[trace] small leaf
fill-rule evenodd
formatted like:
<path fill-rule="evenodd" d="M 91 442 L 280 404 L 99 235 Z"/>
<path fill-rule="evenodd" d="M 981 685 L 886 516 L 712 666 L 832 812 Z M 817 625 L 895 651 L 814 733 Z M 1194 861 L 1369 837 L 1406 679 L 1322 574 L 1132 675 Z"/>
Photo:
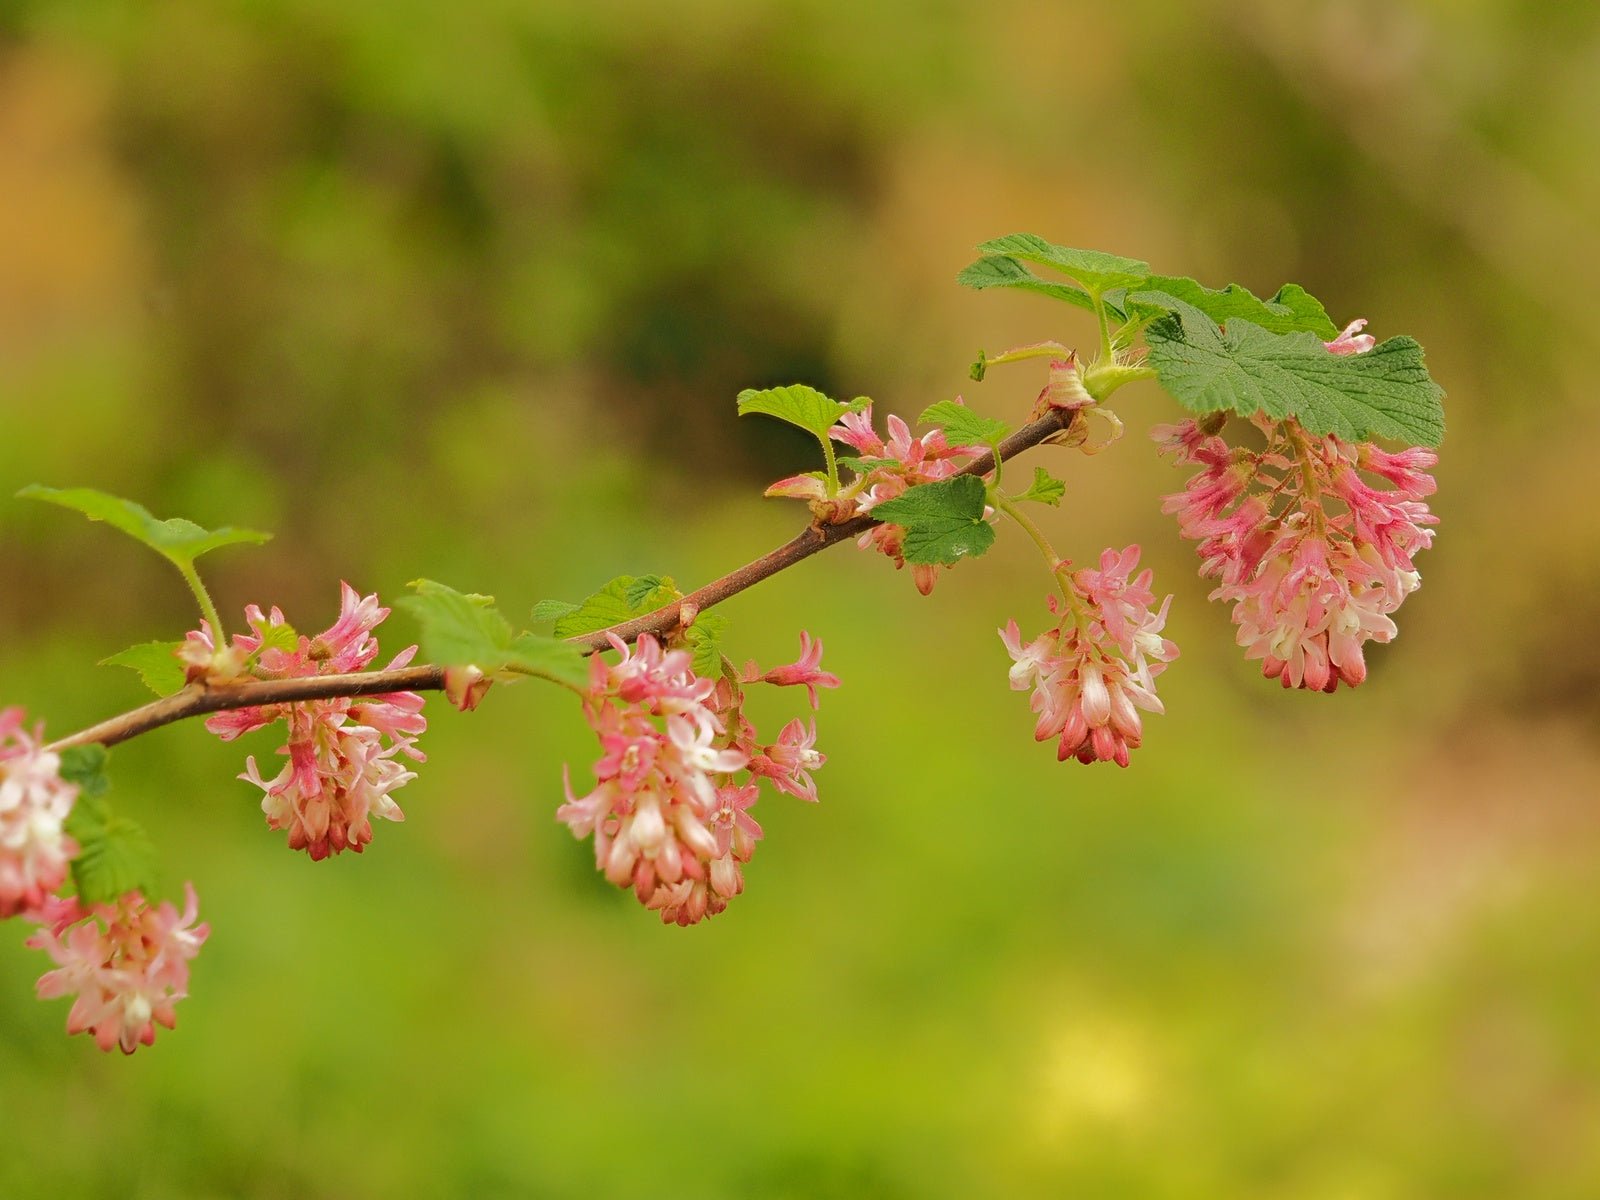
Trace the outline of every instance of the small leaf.
<path fill-rule="evenodd" d="M 1073 279 L 1090 292 L 1104 292 L 1114 288 L 1137 286 L 1150 276 L 1149 263 L 1099 251 L 1077 249 L 1053 244 L 1035 235 L 1023 233 L 1005 236 L 980 244 L 977 248 L 983 255 L 999 255 L 1052 267 Z"/>
<path fill-rule="evenodd" d="M 693 669 L 695 674 L 703 678 L 717 679 L 721 675 L 723 651 L 722 646 L 729 624 L 729 619 L 719 614 L 700 614 L 685 635 L 693 655 Z"/>
<path fill-rule="evenodd" d="M 1064 482 L 1052 476 L 1044 468 L 1035 467 L 1033 481 L 1028 490 L 1015 498 L 1020 501 L 1036 501 L 1054 506 L 1060 504 L 1065 492 Z"/>
<path fill-rule="evenodd" d="M 969 368 L 969 375 L 976 382 L 981 382 L 985 379 L 987 370 L 987 357 L 985 351 L 980 349 L 977 357 Z"/>
<path fill-rule="evenodd" d="M 1042 279 L 1014 259 L 1000 255 L 988 255 L 963 268 L 957 277 L 958 284 L 978 290 L 996 287 L 1002 287 L 1031 292 L 1067 302 L 1092 312 L 1094 308 L 1093 298 L 1085 291 L 1074 285 Z M 982 381 L 984 373 L 984 364 L 981 358 L 971 369 L 972 378 Z"/>
<path fill-rule="evenodd" d="M 655 575 L 632 576 L 624 575 L 615 578 L 587 598 L 573 611 L 556 620 L 554 632 L 558 638 L 567 638 L 600 630 L 652 612 L 683 597 L 671 579 Z"/>
<path fill-rule="evenodd" d="M 291 653 L 297 650 L 299 645 L 299 635 L 292 625 L 285 623 L 267 626 L 262 637 L 261 650 L 274 649 Z"/>
<path fill-rule="evenodd" d="M 1419 343 L 1408 337 L 1390 338 L 1364 354 L 1333 355 L 1313 332 L 1276 335 L 1244 319 L 1231 320 L 1225 333 L 1208 316 L 1186 305 L 1148 328 L 1149 360 L 1164 387 L 1185 407 L 1196 412 L 1232 411 L 1246 417 L 1260 411 L 1277 421 L 1292 416 L 1313 434 L 1334 434 L 1351 442 L 1383 437 L 1413 445 L 1436 446 L 1443 437 L 1442 389 L 1428 375 Z"/>
<path fill-rule="evenodd" d="M 806 430 L 821 439 L 826 439 L 829 431 L 845 414 L 862 410 L 869 402 L 863 397 L 847 403 L 837 401 L 806 385 L 795 384 L 771 389 L 745 389 L 737 396 L 737 411 L 740 416 L 756 413 L 772 416 Z"/>
<path fill-rule="evenodd" d="M 875 470 L 904 466 L 899 460 L 890 458 L 845 456 L 840 456 L 837 460 L 837 465 L 841 468 L 847 468 L 858 475 L 866 475 Z M 813 474 L 825 477 L 824 473 L 818 472 Z"/>
<path fill-rule="evenodd" d="M 152 889 L 156 875 L 157 855 L 146 831 L 131 819 L 107 813 L 101 821 L 83 823 L 68 830 L 79 844 L 80 850 L 71 867 L 80 902 L 85 906 L 110 903 L 132 891 L 147 893 Z"/>
<path fill-rule="evenodd" d="M 411 582 L 416 594 L 400 598 L 399 603 L 415 616 L 422 626 L 421 644 L 425 658 L 445 667 L 473 665 L 491 676 L 510 672 L 537 675 L 582 687 L 588 678 L 579 648 L 560 639 L 526 632 L 515 635 L 506 619 L 494 608 L 494 598 L 478 594 L 463 594 L 435 581 L 421 579 Z"/>
<path fill-rule="evenodd" d="M 532 611 L 531 618 L 536 622 L 552 622 L 579 610 L 579 605 L 571 602 L 547 599 L 537 602 Z"/>
<path fill-rule="evenodd" d="M 1136 291 L 1130 292 L 1125 299 L 1125 306 L 1145 308 L 1152 307 L 1173 311 L 1177 308 L 1171 301 L 1176 300 L 1200 310 L 1220 326 L 1232 320 L 1243 319 L 1274 333 L 1313 332 L 1324 342 L 1337 336 L 1338 330 L 1319 301 L 1297 285 L 1286 283 L 1270 301 L 1263 301 L 1238 284 L 1231 284 L 1221 290 L 1206 288 L 1190 278 L 1152 276 Z"/>
<path fill-rule="evenodd" d="M 138 504 L 89 488 L 59 489 L 33 485 L 18 491 L 17 496 L 46 501 L 79 511 L 93 520 L 106 522 L 153 549 L 184 570 L 191 569 L 195 559 L 222 546 L 247 543 L 260 544 L 272 538 L 270 533 L 227 527 L 211 531 L 183 518 L 159 520 Z"/>
<path fill-rule="evenodd" d="M 137 672 L 146 686 L 160 696 L 170 695 L 180 690 L 185 684 L 185 668 L 175 655 L 182 642 L 155 642 L 135 645 L 101 660 L 99 665 L 114 665 L 126 667 Z"/>
<path fill-rule="evenodd" d="M 871 516 L 902 526 L 906 530 L 903 546 L 905 559 L 915 564 L 951 564 L 963 557 L 975 557 L 985 552 L 995 540 L 995 531 L 984 519 L 987 492 L 983 480 L 971 475 L 962 475 L 913 487 L 894 499 L 880 503 L 871 510 Z"/>
<path fill-rule="evenodd" d="M 110 752 L 102 745 L 96 743 L 69 747 L 61 751 L 59 773 L 62 779 L 79 787 L 80 795 L 75 807 L 85 804 L 85 796 L 91 800 L 104 795 L 109 789 L 110 783 L 106 770 Z"/>
<path fill-rule="evenodd" d="M 918 418 L 920 423 L 942 426 L 948 444 L 953 446 L 994 445 L 1008 433 L 1011 427 L 1004 421 L 983 416 L 963 404 L 953 401 L 941 401 L 926 408 Z"/>
<path fill-rule="evenodd" d="M 448 667 L 474 665 L 490 674 L 502 667 L 511 653 L 512 631 L 508 622 L 494 607 L 493 597 L 476 594 L 463 594 L 433 580 L 419 579 L 408 584 L 416 593 L 399 598 L 398 603 L 414 616 L 422 626 L 421 646 L 424 657 L 435 664 Z"/>

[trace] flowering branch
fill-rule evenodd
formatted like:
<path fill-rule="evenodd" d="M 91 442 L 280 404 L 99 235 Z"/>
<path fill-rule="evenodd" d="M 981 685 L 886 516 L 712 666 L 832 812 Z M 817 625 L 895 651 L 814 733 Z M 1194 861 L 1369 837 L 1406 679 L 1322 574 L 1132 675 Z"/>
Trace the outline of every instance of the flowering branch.
<path fill-rule="evenodd" d="M 93 744 L 109 747 L 181 720 L 231 710 L 279 704 L 414 691 L 439 691 L 446 687 L 446 667 L 420 664 L 392 669 L 272 680 L 242 679 L 221 684 L 191 683 L 178 692 L 63 737 L 50 744 L 49 751 Z M 609 647 L 611 636 L 630 643 L 645 634 L 661 637 L 693 621 L 693 616 L 837 543 L 853 538 L 882 522 L 868 514 L 826 527 L 810 526 L 782 545 L 676 601 L 640 617 L 568 639 L 588 654 Z M 999 458 L 1004 461 L 1039 444 L 1067 427 L 1073 415 L 1066 410 L 1056 409 L 1023 427 L 999 444 Z M 959 474 L 982 476 L 995 468 L 996 456 L 989 451 L 968 465 Z"/>
<path fill-rule="evenodd" d="M 417 776 L 425 690 L 470 711 L 493 683 L 535 675 L 571 689 L 599 743 L 591 790 L 579 796 L 567 772 L 556 819 L 592 844 L 597 870 L 667 922 L 688 926 L 723 911 L 744 889 L 746 867 L 764 833 L 751 810 L 764 789 L 815 803 L 818 725 L 797 717 L 763 738 L 745 708 L 751 686 L 803 687 L 810 709 L 840 679 L 821 667 L 822 643 L 802 630 L 797 660 L 770 668 L 732 661 L 722 645 L 728 619 L 707 609 L 845 539 L 886 556 L 928 595 L 943 571 L 987 552 L 1004 513 L 1038 545 L 1053 585 L 1047 629 L 1027 636 L 1014 618 L 1000 631 L 1014 690 L 1031 692 L 1035 740 L 1054 742 L 1059 759 L 1127 766 L 1144 739 L 1144 715 L 1164 711 L 1155 683 L 1180 652 L 1163 633 L 1171 598 L 1159 599 L 1137 546 L 1060 556 L 1024 505 L 1060 505 L 1068 485 L 1040 467 L 1023 488 L 1003 463 L 1043 442 L 1097 455 L 1122 437 L 1124 424 L 1104 403 L 1121 385 L 1154 377 L 1193 417 L 1152 431 L 1165 453 L 1198 470 L 1162 507 L 1197 546 L 1213 598 L 1231 603 L 1240 646 L 1284 687 L 1331 692 L 1366 680 L 1365 647 L 1397 636 L 1392 614 L 1420 583 L 1413 556 L 1432 545 L 1433 450 L 1444 433 L 1440 396 L 1411 338 L 1375 339 L 1358 319 L 1340 330 L 1310 294 L 1288 284 L 1270 300 L 1154 273 L 1144 262 L 1015 235 L 985 243 L 959 282 L 1040 293 L 1092 312 L 1098 324 L 1098 357 L 1084 364 L 1062 344 L 1047 341 L 978 359 L 973 378 L 1000 364 L 1048 356 L 1049 374 L 1026 425 L 1016 430 L 954 398 L 924 408 L 922 435 L 893 413 L 880 434 L 867 398 L 840 402 L 802 384 L 740 392 L 737 411 L 782 420 L 817 438 L 825 466 L 772 483 L 765 494 L 805 501 L 812 519 L 788 542 L 686 595 L 659 575 L 620 575 L 579 603 L 541 600 L 532 615 L 554 633 L 518 632 L 490 599 L 419 578 L 399 602 L 419 618 L 424 666 L 412 645 L 380 666 L 376 631 L 392 610 L 344 583 L 337 619 L 315 636 L 300 633 L 277 608 L 245 607 L 246 632 L 228 633 L 194 566 L 202 554 L 271 535 L 157 518 L 135 503 L 88 488 L 22 490 L 118 528 L 170 560 L 195 594 L 202 620 L 179 641 L 132 646 L 106 661 L 138 670 L 160 699 L 47 744 L 18 708 L 0 708 L 0 918 L 22 918 L 56 966 L 39 980 L 41 997 L 75 996 L 67 1027 L 127 1052 L 150 1043 L 187 991 L 188 963 L 208 935 L 191 885 L 182 910 L 145 896 L 156 871 L 148 836 L 107 799 L 106 747 L 192 716 L 225 741 L 274 725 L 285 730 L 274 775 L 248 756 L 240 778 L 259 790 L 266 824 L 315 861 L 366 848 L 376 822 L 404 820 L 392 793 Z M 1222 435 L 1231 415 L 1256 425 L 1261 448 L 1231 443 Z M 1030 263 L 1064 274 L 1070 282 L 1036 276 Z M 1376 437 L 1406 444 L 1386 452 Z"/>

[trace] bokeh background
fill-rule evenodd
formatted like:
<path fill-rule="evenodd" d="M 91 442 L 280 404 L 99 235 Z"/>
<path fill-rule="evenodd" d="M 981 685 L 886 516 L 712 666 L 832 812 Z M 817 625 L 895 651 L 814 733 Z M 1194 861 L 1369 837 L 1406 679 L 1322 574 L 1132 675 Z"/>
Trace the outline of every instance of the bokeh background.
<path fill-rule="evenodd" d="M 62 1035 L 66 1004 L 33 999 L 42 956 L 0 937 L 0 1196 L 402 1196 L 1576 1198 L 1600 1195 L 1600 557 L 1590 284 L 1600 269 L 1600 6 L 1507 0 L 774 3 L 6 0 L 0 7 L 0 496 L 30 482 L 97 486 L 194 519 L 276 530 L 269 547 L 218 552 L 209 573 L 223 611 L 276 602 L 305 630 L 331 620 L 339 578 L 392 598 L 419 574 L 499 596 L 508 611 L 583 594 L 618 572 L 664 571 L 689 587 L 786 538 L 803 518 L 759 488 L 812 462 L 804 439 L 732 411 L 739 388 L 800 381 L 909 414 L 955 394 L 1016 420 L 1041 383 L 1026 366 L 967 381 L 974 352 L 1048 337 L 1090 342 L 1085 316 L 1035 297 L 963 292 L 952 281 L 978 241 L 1021 229 L 1265 293 L 1292 279 L 1380 335 L 1414 334 L 1449 394 L 1436 545 L 1367 686 L 1332 696 L 1284 694 L 1243 661 L 1156 497 L 1180 484 L 1141 432 L 1177 409 L 1149 385 L 1117 397 L 1133 436 L 1095 460 L 1054 452 L 1070 493 L 1050 532 L 1075 557 L 1137 540 L 1175 602 L 1170 628 L 1184 649 L 1131 770 L 1060 765 L 1039 745 L 994 629 L 1042 623 L 1046 579 L 1016 536 L 923 599 L 880 558 L 840 548 L 728 604 L 738 654 L 785 662 L 807 627 L 847 686 L 823 700 L 821 805 L 764 799 L 766 835 L 736 906 L 702 928 L 667 929 L 594 876 L 589 850 L 553 821 L 563 761 L 585 780 L 593 739 L 555 689 L 498 689 L 477 714 L 434 713 L 427 767 L 366 853 L 313 865 L 263 828 L 253 788 L 233 779 L 247 751 L 187 725 L 117 750 L 118 799 L 157 835 L 169 895 L 193 878 L 213 929 L 174 1032 L 128 1061 Z M 139 681 L 96 660 L 194 623 L 180 580 L 141 548 L 51 507 L 0 499 L 0 695 L 66 731 L 142 701 Z M 397 612 L 386 646 L 416 635 Z"/>

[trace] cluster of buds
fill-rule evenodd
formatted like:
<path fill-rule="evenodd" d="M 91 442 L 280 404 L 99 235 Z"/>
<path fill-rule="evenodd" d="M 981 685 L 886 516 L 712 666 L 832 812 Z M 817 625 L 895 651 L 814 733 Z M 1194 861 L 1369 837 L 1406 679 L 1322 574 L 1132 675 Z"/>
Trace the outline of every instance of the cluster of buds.
<path fill-rule="evenodd" d="M 125 1054 L 154 1041 L 156 1023 L 173 1028 L 175 1003 L 186 995 L 189 963 L 207 936 L 207 926 L 195 924 L 197 902 L 192 885 L 186 887 L 186 908 L 181 915 L 167 902 L 155 908 L 136 890 L 110 903 L 84 908 L 76 897 L 61 895 L 71 861 L 80 849 L 63 828 L 80 794 L 77 785 L 62 778 L 60 756 L 42 745 L 42 731 L 27 732 L 21 708 L 0 710 L 0 917 L 19 916 L 39 926 L 26 945 L 46 951 L 58 966 L 42 975 L 36 989 L 42 999 L 75 995 L 67 1023 L 68 1033 L 91 1032 L 103 1051 L 118 1045 Z"/>
<path fill-rule="evenodd" d="M 1167 498 L 1162 509 L 1177 516 L 1183 536 L 1198 541 L 1202 576 L 1220 581 L 1210 597 L 1232 603 L 1238 643 L 1285 687 L 1334 692 L 1341 682 L 1353 688 L 1366 678 L 1365 642 L 1390 642 L 1398 630 L 1390 615 L 1421 582 L 1412 557 L 1431 544 L 1435 519 L 1423 501 L 1437 486 L 1427 471 L 1438 461 L 1431 451 L 1415 447 L 1391 454 L 1370 443 L 1351 443 L 1331 435 L 1313 436 L 1293 420 L 1275 422 L 1259 416 L 1253 420 L 1266 442 L 1260 450 L 1229 446 L 1219 435 L 1220 421 L 1188 421 L 1155 429 L 1154 436 L 1178 462 L 1201 466 L 1182 493 Z M 1329 346 L 1337 353 L 1356 353 L 1365 348 L 1358 321 Z M 1373 486 L 1363 475 L 1386 481 L 1389 487 Z"/>
<path fill-rule="evenodd" d="M 415 739 L 427 728 L 420 694 L 403 691 L 368 697 L 347 697 L 247 707 L 219 713 L 207 719 L 205 727 L 226 741 L 282 719 L 287 724 L 287 741 L 277 752 L 289 759 L 275 778 L 263 778 L 252 755 L 240 777 L 263 790 L 262 808 L 271 829 L 287 831 L 288 845 L 317 861 L 346 850 L 360 852 L 372 838 L 372 818 L 402 821 L 405 815 L 390 794 L 416 776 L 396 756 L 425 761 Z M 230 646 L 218 650 L 207 625 L 189 634 L 180 653 L 192 676 L 214 678 L 220 662 L 260 680 L 273 680 L 364 671 L 380 653 L 373 631 L 390 613 L 373 594 L 363 597 L 347 584 L 341 584 L 340 615 L 331 627 L 315 637 L 295 635 L 276 606 L 266 615 L 255 604 L 244 609 L 251 633 L 235 635 Z M 395 656 L 386 669 L 405 667 L 417 651 L 414 645 Z"/>
<path fill-rule="evenodd" d="M 804 633 L 799 661 L 763 673 L 753 661 L 738 675 L 729 670 L 717 681 L 695 675 L 688 650 L 665 647 L 645 634 L 631 648 L 611 634 L 616 662 L 594 656 L 583 710 L 604 751 L 593 768 L 597 786 L 586 796 L 574 798 L 569 778 L 565 781 L 566 801 L 556 815 L 578 837 L 594 836 L 596 865 L 613 884 L 632 888 L 637 899 L 667 922 L 687 926 L 722 911 L 744 888 L 743 870 L 763 832 L 749 811 L 759 795 L 757 780 L 765 777 L 779 791 L 813 801 L 817 798 L 812 772 L 826 761 L 814 748 L 816 728 L 791 720 L 774 744 L 762 745 L 743 711 L 743 685 L 756 682 L 805 686 L 814 709 L 819 686 L 837 686 L 838 678 L 820 669 L 821 644 Z"/>
<path fill-rule="evenodd" d="M 907 423 L 897 415 L 889 414 L 887 441 L 874 432 L 871 404 L 860 411 L 846 414 L 829 432 L 830 438 L 857 451 L 861 458 L 852 480 L 831 496 L 827 494 L 826 478 L 815 472 L 787 478 L 770 486 L 764 494 L 807 500 L 820 523 L 837 523 L 869 513 L 879 504 L 897 497 L 913 486 L 949 478 L 960 472 L 984 447 L 951 446 L 941 428 L 934 427 L 920 437 L 913 436 Z M 874 548 L 891 559 L 898 569 L 904 566 L 904 528 L 884 521 L 862 534 L 857 543 L 863 549 Z M 912 564 L 913 581 L 921 594 L 930 594 L 937 580 L 937 564 Z"/>
<path fill-rule="evenodd" d="M 1062 602 L 1051 596 L 1049 606 L 1058 623 L 1025 645 L 1015 619 L 999 633 L 1014 662 L 1009 674 L 1012 690 L 1033 689 L 1030 706 L 1037 715 L 1035 740 L 1058 739 L 1058 760 L 1074 758 L 1083 763 L 1110 761 L 1127 767 L 1131 750 L 1141 746 L 1143 734 L 1141 712 L 1163 712 L 1153 681 L 1178 654 L 1177 645 L 1161 636 L 1171 599 L 1170 595 L 1153 611 L 1152 572 L 1148 569 L 1133 575 L 1141 549 L 1135 545 L 1120 551 L 1104 550 L 1098 569 L 1069 570 L 1064 562 L 1056 572 L 1062 586 Z"/>

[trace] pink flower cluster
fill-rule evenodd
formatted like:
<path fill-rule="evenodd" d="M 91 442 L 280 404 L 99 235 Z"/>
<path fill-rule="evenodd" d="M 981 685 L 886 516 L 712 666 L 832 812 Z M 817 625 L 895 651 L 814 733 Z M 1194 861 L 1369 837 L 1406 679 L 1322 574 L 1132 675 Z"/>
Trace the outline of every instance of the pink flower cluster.
<path fill-rule="evenodd" d="M 117 1046 L 126 1054 L 154 1041 L 156 1023 L 174 1029 L 174 1004 L 187 995 L 189 964 L 210 932 L 206 924 L 196 924 L 197 900 L 192 884 L 185 887 L 185 908 L 181 915 L 168 901 L 153 908 L 139 892 L 131 892 L 115 902 L 84 909 L 75 898 L 53 897 L 36 915 L 42 927 L 26 943 L 49 954 L 58 967 L 42 975 L 36 987 L 41 1000 L 76 995 L 66 1023 L 69 1034 L 91 1032 L 102 1051 Z"/>
<path fill-rule="evenodd" d="M 60 778 L 60 757 L 42 746 L 42 729 L 31 735 L 23 728 L 25 717 L 20 706 L 0 710 L 0 918 L 37 908 L 64 883 L 71 859 L 78 853 L 78 846 L 64 832 L 64 824 L 78 795 L 78 787 Z"/>
<path fill-rule="evenodd" d="M 804 633 L 799 661 L 764 673 L 751 662 L 737 680 L 697 677 L 688 650 L 666 648 L 646 634 L 631 648 L 612 635 L 615 663 L 595 654 L 583 710 L 604 751 L 594 767 L 596 786 L 588 795 L 574 798 L 569 777 L 565 781 L 566 801 L 556 814 L 578 837 L 594 836 L 596 865 L 617 886 L 631 887 L 637 899 L 667 922 L 687 926 L 722 911 L 744 888 L 743 870 L 763 832 L 749 811 L 759 795 L 756 779 L 767 778 L 777 790 L 812 801 L 818 799 L 811 773 L 826 761 L 814 748 L 816 729 L 791 720 L 773 745 L 761 745 L 742 709 L 742 683 L 758 682 L 806 687 L 814 708 L 817 688 L 838 686 L 838 678 L 820 669 L 821 644 Z"/>
<path fill-rule="evenodd" d="M 1152 573 L 1149 568 L 1133 576 L 1141 549 L 1133 544 L 1119 553 L 1109 549 L 1102 553 L 1099 569 L 1059 570 L 1066 604 L 1051 596 L 1048 607 L 1061 621 L 1025 645 L 1015 619 L 999 632 L 1014 662 L 1009 675 L 1013 691 L 1033 688 L 1031 707 L 1036 714 L 1035 740 L 1058 739 L 1058 760 L 1076 759 L 1081 762 L 1112 761 L 1126 768 L 1130 752 L 1142 744 L 1142 711 L 1163 712 L 1153 681 L 1179 653 L 1176 644 L 1161 636 L 1171 599 L 1170 595 L 1153 612 Z"/>
<path fill-rule="evenodd" d="M 281 719 L 288 725 L 287 741 L 277 752 L 289 759 L 275 778 L 264 779 L 251 755 L 241 778 L 263 789 L 262 808 L 270 828 L 288 831 L 288 845 L 317 861 L 346 850 L 360 852 L 372 837 L 372 818 L 402 821 L 405 815 L 389 794 L 416 776 L 396 756 L 426 761 L 415 740 L 427 728 L 420 694 L 404 691 L 368 697 L 347 697 L 251 707 L 218 713 L 206 720 L 206 727 L 227 741 Z M 373 595 L 362 597 L 347 584 L 341 584 L 341 611 L 335 623 L 317 637 L 283 636 L 284 616 L 275 606 L 268 615 L 252 604 L 244 612 L 252 634 L 234 636 L 231 648 L 256 678 L 269 680 L 355 672 L 368 668 L 380 651 L 372 632 L 390 613 Z M 196 659 L 213 657 L 211 632 L 204 626 L 187 637 Z M 397 654 L 386 669 L 405 666 L 417 652 L 414 645 Z"/>
<path fill-rule="evenodd" d="M 1365 642 L 1388 643 L 1398 632 L 1391 615 L 1420 583 L 1412 556 L 1431 545 L 1436 520 L 1423 501 L 1437 486 L 1428 471 L 1438 460 L 1431 451 L 1417 447 L 1390 454 L 1375 445 L 1310 434 L 1292 419 L 1276 423 L 1259 416 L 1253 421 L 1266 440 L 1261 450 L 1233 447 L 1193 419 L 1155 429 L 1153 435 L 1178 462 L 1200 466 L 1182 493 L 1168 497 L 1162 510 L 1176 515 L 1183 535 L 1199 542 L 1202 576 L 1220 581 L 1211 598 L 1232 602 L 1238 640 L 1249 658 L 1262 660 L 1264 674 L 1289 687 L 1332 692 L 1342 683 L 1354 687 L 1366 679 Z M 1355 322 L 1329 348 L 1337 353 L 1360 353 L 1371 335 L 1356 336 L 1362 322 Z M 1389 487 L 1374 486 L 1365 476 L 1384 481 Z"/>
<path fill-rule="evenodd" d="M 948 478 L 958 473 L 983 447 L 951 446 L 938 426 L 915 438 L 904 420 L 893 414 L 887 418 L 889 437 L 886 441 L 873 430 L 871 405 L 861 411 L 845 415 L 830 431 L 831 438 L 856 450 L 868 463 L 833 497 L 826 496 L 826 482 L 817 472 L 781 480 L 767 489 L 766 495 L 806 499 L 819 519 L 831 524 L 869 513 L 876 505 L 899 496 L 912 486 Z M 897 570 L 904 566 L 904 527 L 884 522 L 863 533 L 857 542 L 862 549 L 875 548 L 895 562 Z M 912 564 L 913 579 L 920 593 L 928 595 L 937 581 L 937 564 Z"/>
<path fill-rule="evenodd" d="M 67 881 L 68 867 L 81 848 L 63 831 L 80 789 L 60 776 L 61 756 L 42 746 L 42 730 L 27 733 L 21 708 L 0 710 L 0 917 L 20 916 L 40 926 L 25 944 L 46 951 L 58 965 L 39 979 L 36 991 L 42 1000 L 76 994 L 67 1025 L 69 1033 L 91 1031 L 103 1051 L 119 1045 L 125 1054 L 154 1041 L 154 1023 L 174 1028 L 174 1003 L 186 995 L 188 965 L 208 933 L 206 925 L 195 926 L 197 901 L 192 885 L 186 887 L 187 906 L 181 918 L 169 903 L 152 909 L 142 893 L 131 891 L 112 903 L 83 908 L 78 899 L 57 894 Z"/>

